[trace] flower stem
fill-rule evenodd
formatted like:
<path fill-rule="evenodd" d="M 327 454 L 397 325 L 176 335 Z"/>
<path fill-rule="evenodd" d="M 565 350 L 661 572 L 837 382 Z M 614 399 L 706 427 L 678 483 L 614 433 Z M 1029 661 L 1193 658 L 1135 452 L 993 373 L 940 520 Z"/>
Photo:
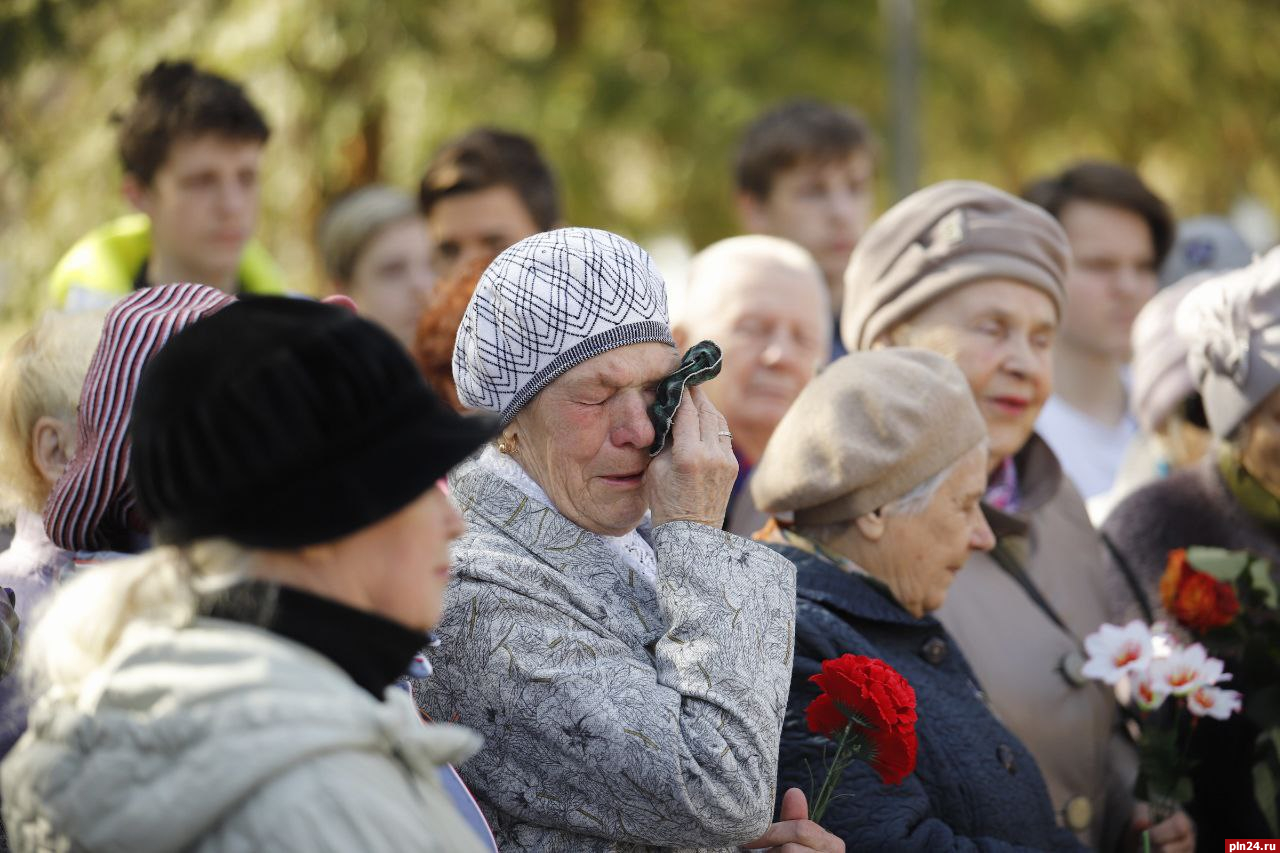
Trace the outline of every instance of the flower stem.
<path fill-rule="evenodd" d="M 841 730 L 839 737 L 836 742 L 836 752 L 823 783 L 815 797 L 814 802 L 810 810 L 810 820 L 819 823 L 834 793 L 845 766 L 849 762 L 845 756 L 847 742 L 852 729 L 852 724 L 847 724 Z"/>

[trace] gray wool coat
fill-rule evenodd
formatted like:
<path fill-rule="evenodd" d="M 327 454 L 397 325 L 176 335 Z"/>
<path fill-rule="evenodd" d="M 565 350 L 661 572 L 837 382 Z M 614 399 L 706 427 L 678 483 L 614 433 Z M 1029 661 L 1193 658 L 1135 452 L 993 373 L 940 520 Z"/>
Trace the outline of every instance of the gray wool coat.
<path fill-rule="evenodd" d="M 465 723 L 485 736 L 485 748 L 460 770 L 494 829 L 501 851 L 591 851 L 724 850 L 760 835 L 771 821 L 781 726 L 791 677 L 796 573 L 791 563 L 764 546 L 704 525 L 677 521 L 656 527 L 649 536 L 657 557 L 657 586 L 626 568 L 602 540 L 473 462 L 456 469 L 450 485 L 469 528 L 454 549 L 455 577 L 449 588 L 431 678 L 415 686 L 416 701 L 434 719 Z"/>

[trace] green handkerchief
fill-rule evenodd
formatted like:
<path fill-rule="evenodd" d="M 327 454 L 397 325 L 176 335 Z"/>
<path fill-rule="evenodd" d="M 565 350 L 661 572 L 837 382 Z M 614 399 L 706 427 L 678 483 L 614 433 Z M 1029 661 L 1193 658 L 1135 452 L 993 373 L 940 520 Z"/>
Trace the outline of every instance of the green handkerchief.
<path fill-rule="evenodd" d="M 663 450 L 673 421 L 682 399 L 682 393 L 685 387 L 699 384 L 717 376 L 721 370 L 722 354 L 718 345 L 711 341 L 702 341 L 689 349 L 683 357 L 679 368 L 659 383 L 655 401 L 649 408 L 648 412 L 655 429 L 655 440 L 650 450 L 650 457 L 655 456 Z"/>

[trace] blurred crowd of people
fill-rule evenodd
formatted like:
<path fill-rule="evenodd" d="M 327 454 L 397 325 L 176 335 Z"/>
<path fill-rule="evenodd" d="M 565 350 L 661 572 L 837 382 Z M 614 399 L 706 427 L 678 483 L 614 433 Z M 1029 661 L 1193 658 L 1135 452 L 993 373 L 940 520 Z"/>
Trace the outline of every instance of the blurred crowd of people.
<path fill-rule="evenodd" d="M 876 170 L 883 156 L 866 121 L 851 109 L 804 99 L 779 104 L 743 130 L 732 170 L 743 233 L 702 248 L 681 281 L 668 281 L 636 242 L 566 217 L 553 171 L 531 138 L 495 128 L 474 128 L 433 153 L 417 188 L 365 185 L 336 200 L 315 228 L 331 296 L 306 299 L 254 238 L 268 125 L 239 83 L 176 60 L 146 71 L 118 127 L 124 195 L 137 212 L 85 234 L 50 272 L 49 307 L 0 362 L 0 489 L 14 517 L 0 572 L 6 596 L 0 783 L 6 841 L 14 851 L 219 851 L 1078 850 L 1220 850 L 1224 839 L 1269 836 L 1250 768 L 1257 728 L 1245 718 L 1201 721 L 1192 795 L 1167 817 L 1134 796 L 1137 746 L 1113 690 L 1082 676 L 1084 638 L 1105 623 L 1164 619 L 1158 587 L 1170 549 L 1201 544 L 1280 558 L 1280 253 L 1255 254 L 1222 217 L 1181 220 L 1130 167 L 1084 161 L 1011 192 L 955 179 L 924 187 L 876 216 Z M 869 765 L 850 766 L 820 824 L 805 803 L 828 752 L 805 718 L 822 662 L 850 653 L 884 660 L 909 679 L 918 700 L 919 760 L 901 785 L 885 785 Z M 719 377 L 682 391 L 669 438 L 655 456 L 654 395 L 689 347 L 709 339 L 723 352 Z"/>

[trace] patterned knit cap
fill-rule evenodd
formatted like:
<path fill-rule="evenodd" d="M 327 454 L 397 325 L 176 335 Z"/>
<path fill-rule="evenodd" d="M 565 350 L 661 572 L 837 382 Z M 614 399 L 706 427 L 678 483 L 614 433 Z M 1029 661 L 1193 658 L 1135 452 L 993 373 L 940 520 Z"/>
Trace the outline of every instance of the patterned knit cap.
<path fill-rule="evenodd" d="M 582 228 L 565 228 L 533 235 L 504 250 L 484 272 L 459 327 L 453 357 L 453 373 L 461 403 L 466 407 L 498 413 L 504 426 L 547 385 L 573 367 L 614 348 L 645 342 L 660 342 L 675 347 L 668 319 L 665 285 L 650 256 L 635 243 L 606 231 Z"/>
<path fill-rule="evenodd" d="M 77 416 L 78 443 L 75 454 L 54 487 L 44 510 L 45 529 L 53 543 L 68 551 L 105 550 L 134 551 L 137 535 L 146 532 L 127 478 L 130 456 L 129 426 L 131 409 L 142 371 L 150 359 L 177 331 L 236 302 L 233 296 L 201 284 L 177 284 L 142 289 L 119 301 L 107 314 L 101 336 L 82 389 Z"/>

